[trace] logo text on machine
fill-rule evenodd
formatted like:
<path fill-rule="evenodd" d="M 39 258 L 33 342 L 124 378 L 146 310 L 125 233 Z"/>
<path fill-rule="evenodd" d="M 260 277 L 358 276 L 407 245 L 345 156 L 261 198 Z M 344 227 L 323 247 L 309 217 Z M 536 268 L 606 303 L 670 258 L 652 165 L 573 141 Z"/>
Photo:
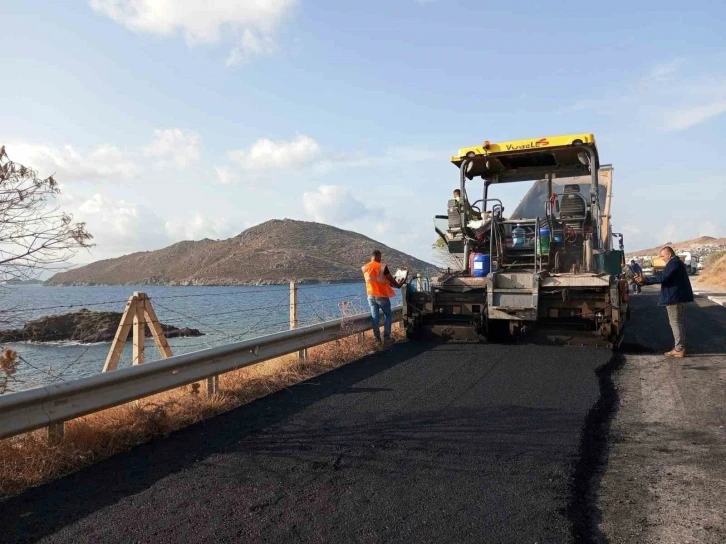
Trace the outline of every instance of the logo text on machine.
<path fill-rule="evenodd" d="M 543 138 L 536 141 L 531 141 L 525 144 L 516 145 L 512 144 L 506 144 L 506 150 L 517 150 L 537 148 L 547 146 L 549 145 L 549 141 L 545 138 Z"/>

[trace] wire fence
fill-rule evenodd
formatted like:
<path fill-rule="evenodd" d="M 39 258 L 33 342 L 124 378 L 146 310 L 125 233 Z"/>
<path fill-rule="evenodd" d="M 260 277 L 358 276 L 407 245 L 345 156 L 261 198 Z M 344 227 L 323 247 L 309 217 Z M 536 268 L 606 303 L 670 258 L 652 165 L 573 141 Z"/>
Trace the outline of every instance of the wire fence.
<path fill-rule="evenodd" d="M 157 295 L 150 286 L 146 291 L 158 318 L 155 324 L 194 328 L 203 336 L 177 337 L 168 339 L 173 354 L 178 355 L 281 331 L 290 328 L 290 286 L 271 286 L 256 288 L 221 289 L 207 288 L 200 292 L 177 294 L 167 288 Z M 9 342 L 0 343 L 0 394 L 71 380 L 101 372 L 110 347 L 110 342 L 89 343 L 57 342 L 50 343 L 36 341 L 38 331 L 30 330 Z M 316 285 L 297 285 L 297 327 L 303 327 L 334 319 L 354 317 L 369 311 L 363 284 Z M 74 300 L 66 304 L 16 304 L 1 312 L 6 321 L 13 320 L 17 323 L 21 316 L 73 313 L 83 308 L 122 313 L 129 298 L 99 297 L 104 299 Z M 161 358 L 151 339 L 147 337 L 144 351 L 146 362 Z M 133 364 L 130 334 L 119 363 L 119 368 Z M 12 364 L 4 364 L 6 354 L 12 359 Z"/>

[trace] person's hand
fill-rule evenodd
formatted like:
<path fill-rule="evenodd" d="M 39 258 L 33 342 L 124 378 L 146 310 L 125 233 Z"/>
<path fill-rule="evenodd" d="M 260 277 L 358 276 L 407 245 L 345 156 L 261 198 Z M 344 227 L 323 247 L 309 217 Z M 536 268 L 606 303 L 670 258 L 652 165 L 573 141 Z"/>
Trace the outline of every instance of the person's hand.
<path fill-rule="evenodd" d="M 635 276 L 635 280 L 639 285 L 643 285 L 645 282 L 643 276 L 638 275 L 640 276 Z"/>

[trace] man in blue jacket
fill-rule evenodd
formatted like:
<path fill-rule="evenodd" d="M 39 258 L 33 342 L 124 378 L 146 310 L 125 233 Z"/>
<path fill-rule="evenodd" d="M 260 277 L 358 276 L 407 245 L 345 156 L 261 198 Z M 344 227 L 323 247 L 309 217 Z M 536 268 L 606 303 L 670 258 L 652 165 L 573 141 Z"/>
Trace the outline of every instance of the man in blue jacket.
<path fill-rule="evenodd" d="M 681 358 L 686 356 L 684 317 L 685 304 L 694 300 L 690 282 L 685 264 L 676 256 L 674 251 L 671 247 L 667 246 L 661 249 L 660 256 L 667 262 L 664 270 L 649 279 L 639 275 L 636 280 L 640 285 L 661 284 L 661 291 L 659 304 L 666 306 L 670 325 L 673 332 L 675 347 L 664 355 Z"/>

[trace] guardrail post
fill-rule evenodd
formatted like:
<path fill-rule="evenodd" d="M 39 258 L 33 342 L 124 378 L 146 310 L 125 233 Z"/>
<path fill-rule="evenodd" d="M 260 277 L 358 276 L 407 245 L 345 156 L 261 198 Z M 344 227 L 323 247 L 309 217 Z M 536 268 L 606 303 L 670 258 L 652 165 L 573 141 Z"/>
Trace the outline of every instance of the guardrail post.
<path fill-rule="evenodd" d="M 56 444 L 62 441 L 64 434 L 64 423 L 65 422 L 61 421 L 50 424 L 47 428 L 47 435 L 48 441 L 52 444 Z"/>
<path fill-rule="evenodd" d="M 290 312 L 290 329 L 298 329 L 298 308 L 297 285 L 295 281 L 290 281 L 290 304 L 289 308 Z M 298 352 L 298 360 L 302 362 L 306 359 L 307 353 L 307 349 L 303 349 Z"/>
<path fill-rule="evenodd" d="M 207 397 L 211 397 L 215 395 L 218 391 L 219 383 L 219 377 L 217 374 L 206 379 L 206 391 Z"/>

